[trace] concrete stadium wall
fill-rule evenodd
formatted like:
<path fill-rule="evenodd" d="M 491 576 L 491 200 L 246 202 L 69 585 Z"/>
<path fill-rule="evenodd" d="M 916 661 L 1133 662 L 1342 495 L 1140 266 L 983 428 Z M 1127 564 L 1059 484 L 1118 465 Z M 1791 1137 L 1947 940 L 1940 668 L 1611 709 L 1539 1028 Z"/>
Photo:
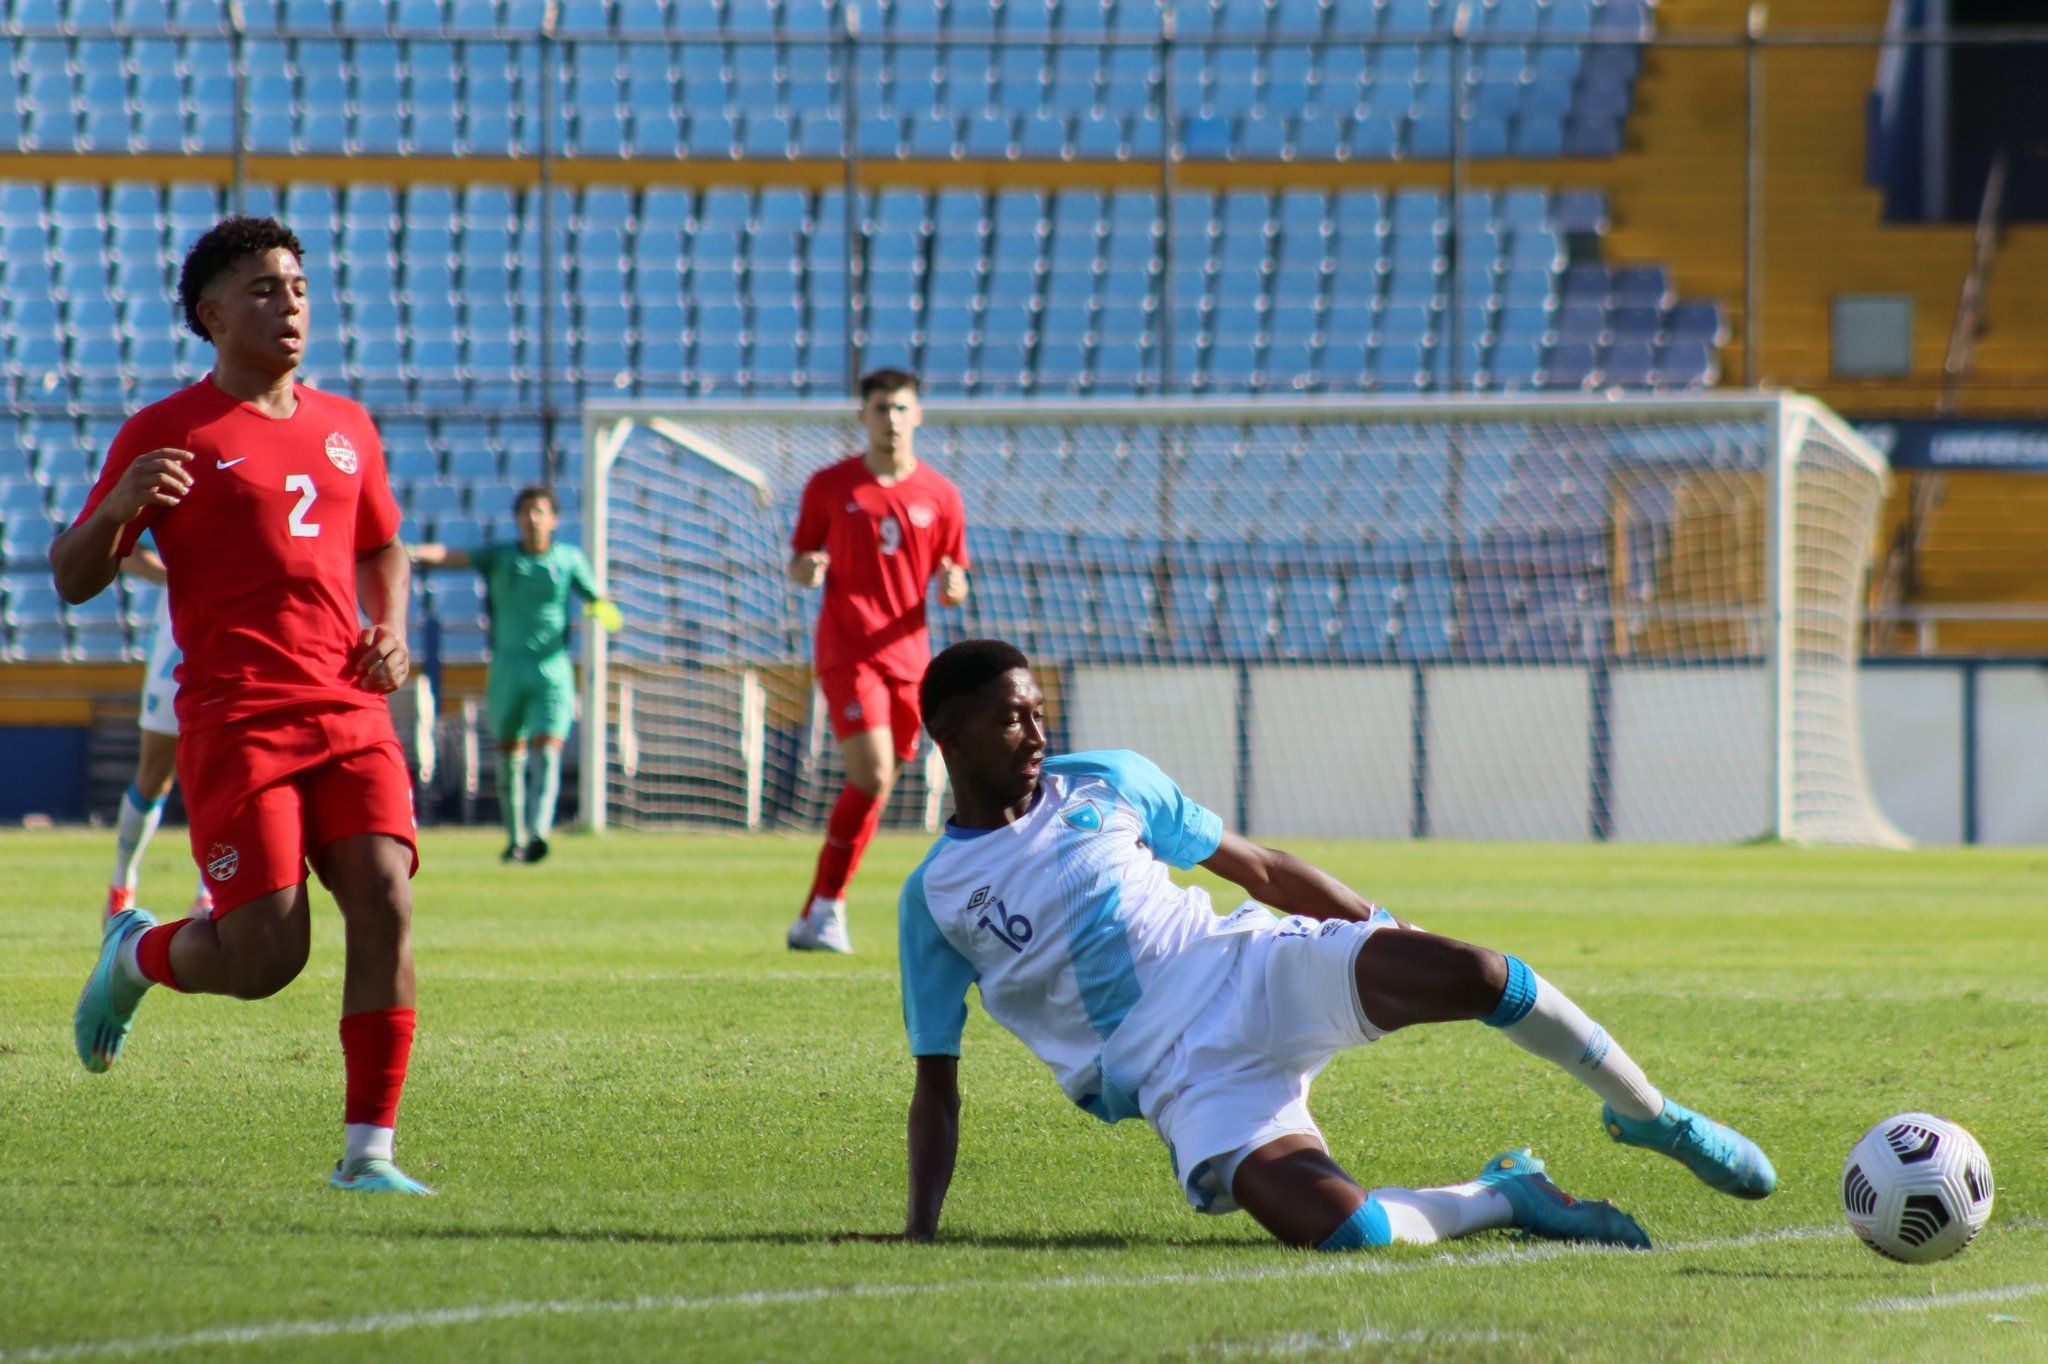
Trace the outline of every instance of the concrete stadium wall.
<path fill-rule="evenodd" d="M 1769 798 L 1766 673 L 1754 664 L 1698 669 L 1616 665 L 1604 679 L 1584 667 L 1228 666 L 1176 668 L 1078 665 L 1066 670 L 1066 741 L 1072 748 L 1131 747 L 1151 755 L 1192 796 L 1251 834 L 1278 837 L 1346 837 L 1729 842 L 1755 836 L 1766 827 Z M 1867 662 L 1859 675 L 1866 761 L 1879 806 L 1921 844 L 2048 844 L 2048 662 L 1939 661 Z"/>

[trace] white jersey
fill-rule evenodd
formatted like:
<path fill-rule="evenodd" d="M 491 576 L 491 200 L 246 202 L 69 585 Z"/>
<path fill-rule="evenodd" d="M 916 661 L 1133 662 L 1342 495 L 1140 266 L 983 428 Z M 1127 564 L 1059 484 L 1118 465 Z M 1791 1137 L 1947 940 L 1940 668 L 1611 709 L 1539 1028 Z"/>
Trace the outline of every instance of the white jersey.
<path fill-rule="evenodd" d="M 968 986 L 977 983 L 985 1010 L 1051 1068 L 1069 1099 L 1107 1122 L 1138 1115 L 1136 1096 L 1147 1073 L 1214 995 L 1234 962 L 1237 934 L 1273 921 L 1263 908 L 1251 904 L 1228 918 L 1216 914 L 1205 891 L 1174 885 L 1167 867 L 1187 868 L 1213 855 L 1224 833 L 1220 817 L 1188 799 L 1152 761 L 1127 750 L 1064 755 L 1044 762 L 1037 799 L 1023 819 L 994 830 L 966 830 L 951 824 L 905 885 L 898 908 L 904 1018 L 913 1055 L 958 1055 Z"/>
<path fill-rule="evenodd" d="M 159 587 L 151 644 L 140 701 L 139 727 L 145 730 L 174 737 L 178 732 L 174 703 L 177 690 L 175 673 L 183 658 L 172 631 L 168 592 Z"/>

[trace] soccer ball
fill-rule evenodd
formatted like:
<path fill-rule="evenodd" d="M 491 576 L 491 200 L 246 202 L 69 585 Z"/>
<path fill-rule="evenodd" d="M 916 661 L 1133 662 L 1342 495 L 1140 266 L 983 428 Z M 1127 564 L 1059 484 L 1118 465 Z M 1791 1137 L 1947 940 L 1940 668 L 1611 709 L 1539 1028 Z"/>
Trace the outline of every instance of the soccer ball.
<path fill-rule="evenodd" d="M 1974 1136 L 1957 1124 L 1925 1112 L 1909 1112 L 1890 1117 L 1871 1128 L 1852 1149 L 1841 1176 L 1843 1204 L 1849 1226 L 1874 1252 L 1906 1263 L 1927 1263 L 1950 1257 L 1969 1245 L 1988 1220 L 1993 1208 L 1994 1190 L 1988 1158 Z"/>

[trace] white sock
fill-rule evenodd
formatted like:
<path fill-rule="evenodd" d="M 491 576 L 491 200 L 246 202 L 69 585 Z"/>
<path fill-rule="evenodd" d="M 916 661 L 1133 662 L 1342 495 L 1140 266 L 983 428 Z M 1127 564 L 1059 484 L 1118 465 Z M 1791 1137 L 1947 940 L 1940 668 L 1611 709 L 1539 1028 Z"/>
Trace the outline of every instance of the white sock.
<path fill-rule="evenodd" d="M 344 1128 L 345 1145 L 344 1164 L 352 1164 L 360 1160 L 378 1159 L 388 1161 L 393 1159 L 395 1144 L 395 1128 L 365 1123 L 345 1123 Z"/>
<path fill-rule="evenodd" d="M 1425 1245 L 1511 1225 L 1512 1209 L 1507 1197 L 1495 1188 L 1471 1182 L 1463 1184 L 1422 1189 L 1384 1188 L 1372 1190 L 1370 1196 L 1385 1208 L 1394 1243 Z"/>
<path fill-rule="evenodd" d="M 154 984 L 141 971 L 137 957 L 140 940 L 145 935 L 141 932 L 131 932 L 117 951 L 114 974 L 125 984 L 138 992 L 146 990 Z"/>
<path fill-rule="evenodd" d="M 140 860 L 162 819 L 165 802 L 161 799 L 145 806 L 136 787 L 131 783 L 124 790 L 117 820 L 117 850 L 109 885 L 132 890 L 136 883 Z"/>
<path fill-rule="evenodd" d="M 1564 994 L 1516 958 L 1508 956 L 1509 980 L 1500 1005 L 1486 1021 L 1519 1047 L 1565 1070 L 1627 1118 L 1642 1120 L 1655 1118 L 1663 1109 L 1663 1096 L 1629 1055 Z"/>

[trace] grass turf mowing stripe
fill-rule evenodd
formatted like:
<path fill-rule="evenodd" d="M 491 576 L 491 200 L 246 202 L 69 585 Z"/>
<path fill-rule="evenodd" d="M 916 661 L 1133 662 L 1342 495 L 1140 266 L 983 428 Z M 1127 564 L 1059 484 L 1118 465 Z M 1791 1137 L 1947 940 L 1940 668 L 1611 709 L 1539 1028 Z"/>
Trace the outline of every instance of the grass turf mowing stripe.
<path fill-rule="evenodd" d="M 563 1316 L 698 1312 L 726 1308 L 803 1305 L 818 1302 L 984 1293 L 1195 1287 L 1313 1277 L 1400 1274 L 1429 1269 L 1466 1269 L 1540 1263 L 1567 1255 L 1687 1254 L 1751 1248 L 1760 1245 L 1848 1236 L 1845 1226 L 1832 1225 L 1785 1228 L 1739 1236 L 1673 1243 L 1644 1252 L 1566 1244 L 1510 1247 L 1467 1254 L 1446 1253 L 1410 1261 L 1341 1256 L 1304 1258 L 1299 1263 L 1250 1269 L 1144 1275 L 1080 1275 L 1031 1280 L 969 1280 L 772 1290 L 704 1296 L 650 1295 L 621 1299 L 517 1301 L 327 1319 L 260 1323 L 149 1337 L 0 1348 L 0 1364 L 57 1364 L 62 1361 L 146 1354 L 199 1347 L 273 1344 L 296 1340 L 366 1336 L 486 1322 Z"/>

